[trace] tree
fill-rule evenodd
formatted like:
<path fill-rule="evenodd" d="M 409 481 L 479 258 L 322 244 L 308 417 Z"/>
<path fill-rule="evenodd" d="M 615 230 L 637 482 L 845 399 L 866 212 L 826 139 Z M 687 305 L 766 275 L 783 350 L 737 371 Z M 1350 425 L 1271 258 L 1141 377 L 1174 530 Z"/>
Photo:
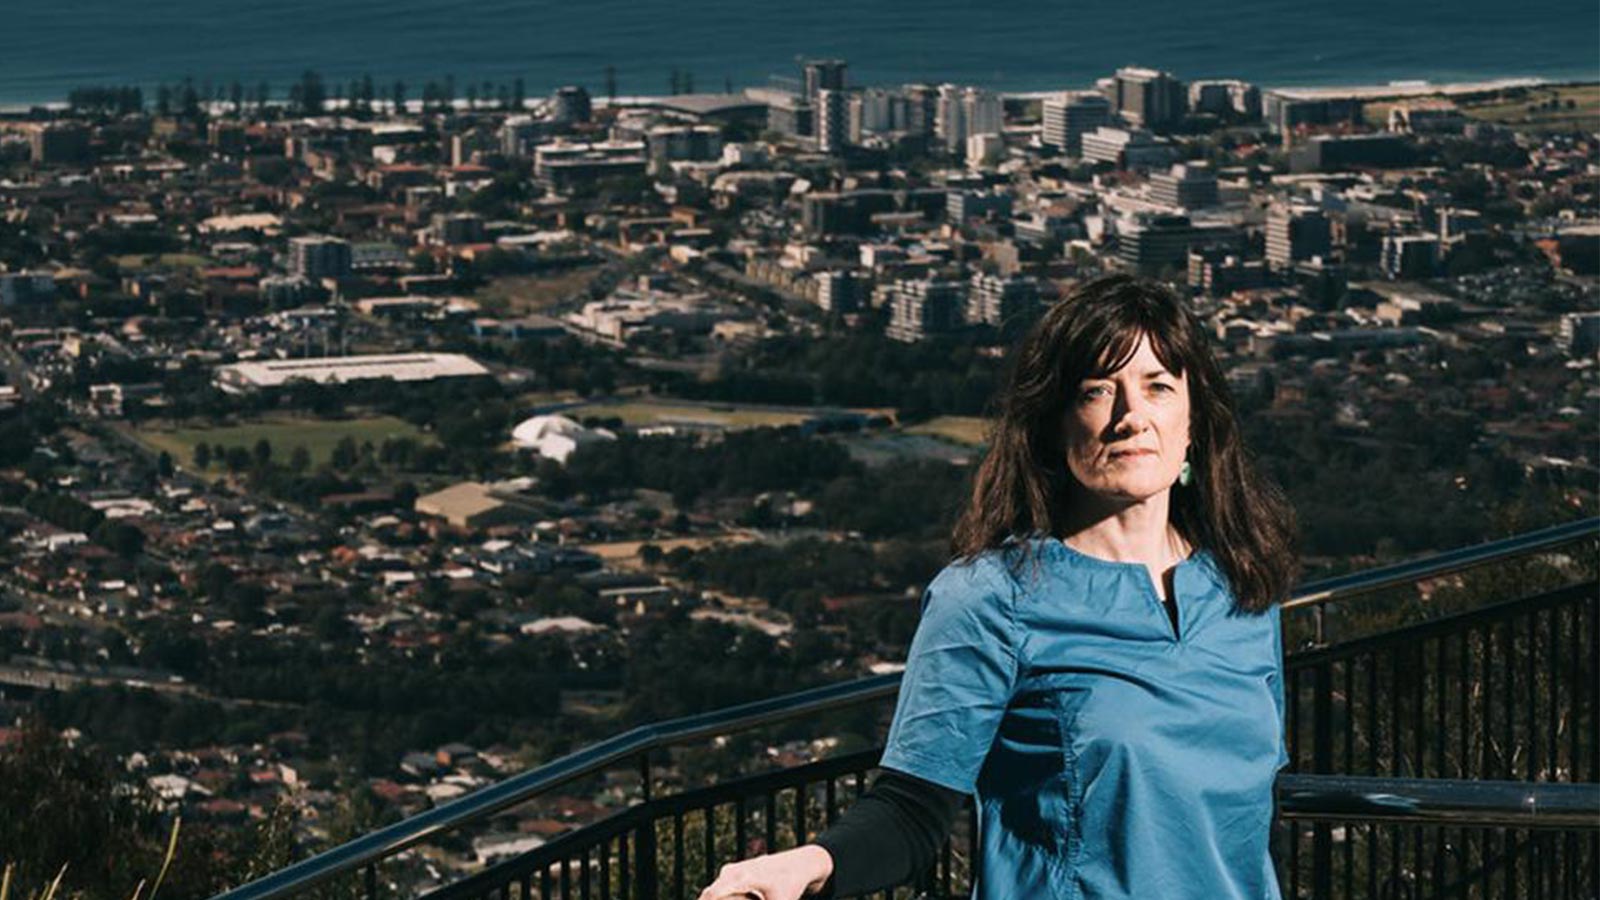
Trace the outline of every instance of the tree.
<path fill-rule="evenodd" d="M 224 457 L 227 469 L 233 473 L 240 473 L 250 468 L 252 461 L 252 456 L 250 451 L 243 447 L 235 446 L 228 449 Z"/>
<path fill-rule="evenodd" d="M 263 621 L 266 591 L 260 584 L 253 582 L 233 582 L 226 591 L 227 599 L 226 607 L 229 616 L 237 622 L 247 625 L 258 625 Z"/>
<path fill-rule="evenodd" d="M 157 462 L 157 471 L 159 476 L 164 479 L 169 479 L 173 477 L 174 473 L 174 462 L 171 454 L 167 451 L 163 451 L 158 455 Z"/>
<path fill-rule="evenodd" d="M 358 448 L 353 438 L 345 435 L 336 445 L 331 455 L 331 463 L 334 468 L 343 471 L 352 467 L 359 461 L 359 453 Z"/>
<path fill-rule="evenodd" d="M 202 441 L 193 449 L 193 460 L 196 467 L 203 471 L 210 467 L 212 456 L 210 446 Z"/>
<path fill-rule="evenodd" d="M 158 802 L 142 784 L 127 780 L 112 760 L 93 748 L 71 746 L 38 719 L 29 718 L 14 741 L 0 751 L 0 808 L 9 812 L 0 819 L 0 846 L 4 846 L 10 890 L 19 897 L 41 896 L 59 870 L 66 867 L 62 896 L 127 896 L 161 870 L 166 845 L 175 825 L 162 815 Z M 227 873 L 219 870 L 230 855 L 219 840 L 222 835 L 199 827 L 185 827 L 162 887 L 178 896 L 207 896 L 223 888 Z"/>
<path fill-rule="evenodd" d="M 392 92 L 392 96 L 393 110 L 394 114 L 403 114 L 406 108 L 407 92 L 407 87 L 404 81 L 400 80 L 396 80 L 393 85 Z"/>
<path fill-rule="evenodd" d="M 234 573 L 229 567 L 221 563 L 213 562 L 202 569 L 198 584 L 201 594 L 213 602 L 220 601 L 234 580 Z"/>
<path fill-rule="evenodd" d="M 252 455 L 257 466 L 264 468 L 269 464 L 272 458 L 272 447 L 270 442 L 267 438 L 263 437 L 258 439 L 253 448 Z"/>
<path fill-rule="evenodd" d="M 142 551 L 144 543 L 144 532 L 137 527 L 129 523 L 116 520 L 107 520 L 97 527 L 93 536 L 96 542 L 124 558 L 130 559 L 139 555 Z"/>
<path fill-rule="evenodd" d="M 414 507 L 419 491 L 415 483 L 408 481 L 402 481 L 395 486 L 394 491 L 395 504 L 397 508 L 409 510 Z"/>
<path fill-rule="evenodd" d="M 665 556 L 664 552 L 661 547 L 653 543 L 646 543 L 639 546 L 638 553 L 640 559 L 644 564 L 653 568 L 661 563 Z"/>
<path fill-rule="evenodd" d="M 297 474 L 305 472 L 310 466 L 310 455 L 306 448 L 302 445 L 296 445 L 291 454 L 289 465 L 291 470 Z"/>
<path fill-rule="evenodd" d="M 326 89 L 320 75 L 314 71 L 308 69 L 303 72 L 298 83 L 291 91 L 296 94 L 299 111 L 307 115 L 321 114 L 327 99 Z"/>
<path fill-rule="evenodd" d="M 184 118 L 195 119 L 200 118 L 200 96 L 194 85 L 192 77 L 184 77 L 180 92 L 180 113 Z"/>
<path fill-rule="evenodd" d="M 318 639 L 326 642 L 337 643 L 351 634 L 353 630 L 342 607 L 336 603 L 331 603 L 318 610 L 312 621 L 312 630 Z"/>

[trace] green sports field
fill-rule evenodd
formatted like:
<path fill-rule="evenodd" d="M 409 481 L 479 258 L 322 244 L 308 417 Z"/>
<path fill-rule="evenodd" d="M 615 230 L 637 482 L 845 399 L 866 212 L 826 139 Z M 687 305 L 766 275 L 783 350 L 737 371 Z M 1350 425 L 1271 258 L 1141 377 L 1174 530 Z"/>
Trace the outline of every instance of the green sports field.
<path fill-rule="evenodd" d="M 914 434 L 926 434 L 941 437 L 954 442 L 972 446 L 981 446 L 985 441 L 984 431 L 988 421 L 980 417 L 954 416 L 940 416 L 926 422 L 908 427 L 904 431 Z"/>
<path fill-rule="evenodd" d="M 313 467 L 328 462 L 335 446 L 347 436 L 359 446 L 368 441 L 378 448 L 386 438 L 410 437 L 421 443 L 429 443 L 433 438 L 401 419 L 385 416 L 344 420 L 325 420 L 298 418 L 270 419 L 215 427 L 196 425 L 171 426 L 148 425 L 130 429 L 130 435 L 152 449 L 168 451 L 179 466 L 193 470 L 193 449 L 200 443 L 253 448 L 258 440 L 264 438 L 271 443 L 275 460 L 287 461 L 296 446 L 303 446 L 310 455 Z"/>

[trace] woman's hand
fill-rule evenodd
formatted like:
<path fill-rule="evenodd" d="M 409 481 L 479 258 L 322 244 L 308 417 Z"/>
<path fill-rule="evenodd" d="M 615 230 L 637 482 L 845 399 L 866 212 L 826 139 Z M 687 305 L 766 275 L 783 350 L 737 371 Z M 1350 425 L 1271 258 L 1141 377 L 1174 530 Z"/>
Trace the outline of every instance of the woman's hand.
<path fill-rule="evenodd" d="M 830 853 L 818 845 L 808 844 L 797 848 L 725 865 L 719 871 L 717 879 L 702 891 L 697 900 L 742 900 L 756 896 L 762 900 L 794 900 L 821 889 L 832 873 L 833 863 Z"/>

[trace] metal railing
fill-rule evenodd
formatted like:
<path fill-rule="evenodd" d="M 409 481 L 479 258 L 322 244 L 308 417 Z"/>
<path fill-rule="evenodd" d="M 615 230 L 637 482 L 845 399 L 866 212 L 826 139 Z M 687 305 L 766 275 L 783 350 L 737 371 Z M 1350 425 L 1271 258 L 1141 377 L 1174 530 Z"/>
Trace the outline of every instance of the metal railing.
<path fill-rule="evenodd" d="M 583 898 L 694 897 L 695 886 L 711 882 L 721 862 L 796 846 L 835 820 L 851 798 L 861 793 L 881 751 L 881 747 L 784 770 L 762 774 L 629 807 L 600 822 L 562 836 L 530 852 L 426 895 L 426 900 L 475 900 L 479 898 Z M 1452 829 L 1456 835 L 1519 834 L 1519 845 L 1572 848 L 1571 832 L 1600 829 L 1600 785 L 1430 780 L 1339 776 L 1284 775 L 1277 784 L 1281 816 L 1289 830 L 1320 824 L 1349 829 L 1351 822 L 1374 833 L 1408 827 L 1415 831 Z M 965 817 L 933 867 L 897 893 L 949 899 L 967 893 L 977 852 L 969 802 Z M 1434 875 L 1461 886 L 1464 864 L 1478 861 L 1476 846 L 1457 836 L 1443 861 L 1428 860 L 1427 885 L 1443 884 Z M 1404 892 L 1416 879 L 1413 864 L 1373 869 L 1380 886 L 1366 896 L 1382 897 L 1384 883 Z M 1596 884 L 1580 870 L 1600 859 L 1587 844 L 1571 850 L 1567 883 Z"/>
<path fill-rule="evenodd" d="M 640 770 L 644 802 L 581 831 L 592 839 L 603 834 L 616 839 L 620 861 L 645 850 L 653 860 L 657 826 L 643 827 L 638 823 L 661 803 L 695 795 L 693 791 L 659 799 L 651 796 L 651 755 L 670 747 L 893 698 L 898 691 L 900 675 L 891 674 L 837 684 L 634 729 L 356 839 L 220 895 L 219 900 L 268 900 L 297 895 L 335 878 L 360 873 L 369 899 L 378 896 L 378 864 L 403 850 L 473 824 L 584 777 L 630 764 Z M 1298 590 L 1285 604 L 1286 610 L 1310 607 L 1318 619 L 1319 636 L 1325 609 L 1343 599 L 1555 548 L 1600 534 L 1600 519 L 1588 519 L 1397 565 L 1312 583 Z M 635 891 L 621 896 L 655 897 L 656 868 L 650 865 L 648 874 L 619 861 L 620 870 L 607 875 L 628 879 Z M 822 810 L 827 822 L 828 797 L 805 799 L 805 791 L 798 791 L 790 809 Z M 534 851 L 542 857 L 574 845 L 577 839 L 566 835 Z M 776 839 L 779 816 L 775 794 L 764 825 Z M 1289 692 L 1291 737 L 1297 727 L 1298 685 Z M 1333 695 L 1320 680 L 1314 705 L 1320 713 Z M 1329 847 L 1334 836 L 1325 824 L 1319 824 L 1313 843 Z M 948 844 L 944 854 L 945 882 L 952 882 L 950 866 L 957 862 Z M 799 767 L 769 775 L 804 779 L 811 770 Z M 609 866 L 612 852 L 599 853 L 599 866 Z M 1320 773 L 1332 770 L 1317 761 L 1308 767 Z M 1312 664 L 1295 661 L 1291 676 Z M 647 879 L 650 891 L 639 894 L 640 878 Z M 853 774 L 858 786 L 870 765 Z M 1331 658 L 1315 664 L 1333 671 Z M 511 881 L 500 881 L 507 900 Z M 826 793 L 831 783 L 824 781 L 817 790 Z M 479 875 L 461 884 L 480 884 Z M 1596 622 L 1591 610 L 1585 622 Z"/>

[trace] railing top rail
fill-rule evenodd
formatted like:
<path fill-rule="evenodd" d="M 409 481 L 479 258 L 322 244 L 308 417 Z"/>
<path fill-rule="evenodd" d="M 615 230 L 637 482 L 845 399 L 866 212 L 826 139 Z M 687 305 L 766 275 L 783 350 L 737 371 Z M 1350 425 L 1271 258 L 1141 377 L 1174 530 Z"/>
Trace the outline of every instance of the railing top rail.
<path fill-rule="evenodd" d="M 1300 587 L 1282 606 L 1286 609 L 1322 604 L 1352 596 L 1453 573 L 1488 563 L 1550 549 L 1587 537 L 1600 536 L 1600 516 L 1546 528 L 1495 541 L 1449 551 L 1425 558 L 1317 581 Z"/>
<path fill-rule="evenodd" d="M 1475 827 L 1549 828 L 1600 830 L 1600 785 L 1580 783 L 1532 783 L 1508 781 L 1397 778 L 1364 776 L 1284 774 L 1277 781 L 1281 815 L 1286 819 L 1438 823 Z"/>
<path fill-rule="evenodd" d="M 408 847 L 526 801 L 568 781 L 613 767 L 640 754 L 697 739 L 737 732 L 776 722 L 848 707 L 891 697 L 899 690 L 900 674 L 892 673 L 822 687 L 635 728 L 356 839 L 219 895 L 217 900 L 274 900 L 308 889 L 331 878 L 360 869 Z M 1303 585 L 1283 606 L 1289 608 L 1317 604 L 1548 549 L 1600 533 L 1600 516 L 1417 560 Z"/>

